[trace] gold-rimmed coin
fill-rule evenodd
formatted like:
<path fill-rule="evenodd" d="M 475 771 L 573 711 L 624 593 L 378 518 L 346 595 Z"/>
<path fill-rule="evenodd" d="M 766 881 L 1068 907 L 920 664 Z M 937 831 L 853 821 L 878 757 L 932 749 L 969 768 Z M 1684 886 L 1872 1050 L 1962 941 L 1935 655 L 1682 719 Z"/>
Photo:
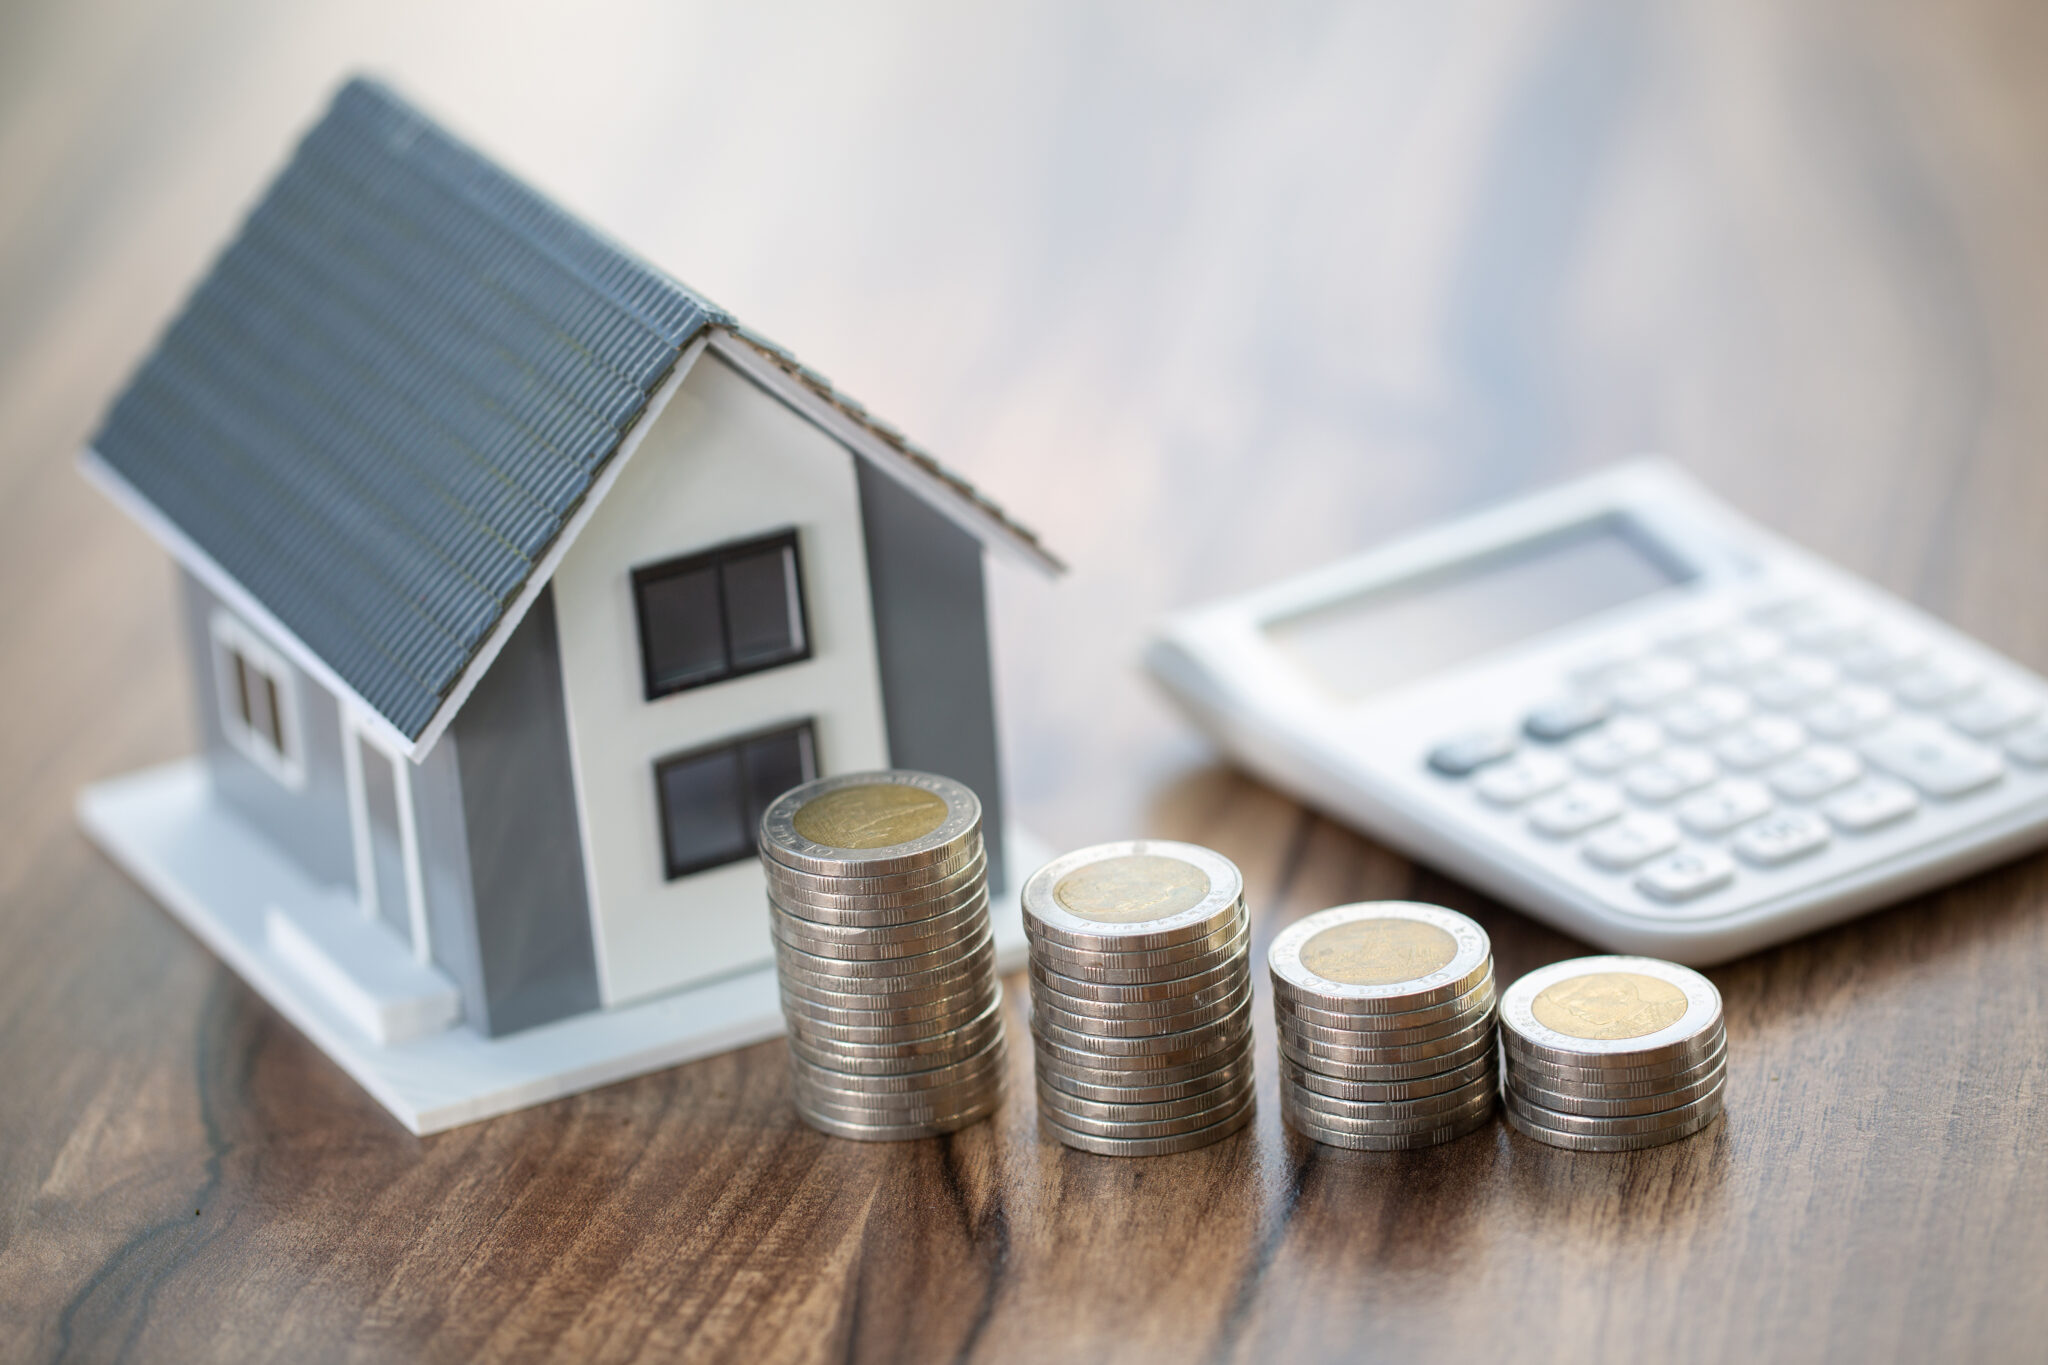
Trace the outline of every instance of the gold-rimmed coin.
<path fill-rule="evenodd" d="M 1468 917 L 1440 906 L 1392 901 L 1355 903 L 1317 912 L 1291 924 L 1276 937 L 1267 954 L 1276 994 L 1334 1013 L 1404 1013 L 1427 1008 L 1466 994 L 1491 972 L 1491 944 L 1483 929 Z"/>
<path fill-rule="evenodd" d="M 867 878 L 914 871 L 954 859 L 980 835 L 981 803 L 963 784 L 935 775 L 895 769 L 832 776 L 796 788 L 771 803 L 762 818 L 760 843 L 765 856 L 797 871 L 817 875 Z"/>
<path fill-rule="evenodd" d="M 1027 932 L 1034 937 L 1079 952 L 1153 952 L 1212 936 L 1241 914 L 1243 877 L 1226 857 L 1202 846 L 1163 840 L 1131 840 L 1098 845 L 1065 854 L 1040 868 L 1023 885 L 1021 900 Z"/>

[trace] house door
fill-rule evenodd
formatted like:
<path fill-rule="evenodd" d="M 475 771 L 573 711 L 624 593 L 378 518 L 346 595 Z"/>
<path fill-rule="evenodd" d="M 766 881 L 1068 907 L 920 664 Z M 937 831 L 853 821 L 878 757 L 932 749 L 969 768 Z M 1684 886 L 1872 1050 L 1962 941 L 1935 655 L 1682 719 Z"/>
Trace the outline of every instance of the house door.
<path fill-rule="evenodd" d="M 423 962 L 428 956 L 422 900 L 418 883 L 416 846 L 411 823 L 410 776 L 404 760 L 391 756 L 350 727 L 346 739 L 360 896 L 366 912 L 383 922 Z"/>

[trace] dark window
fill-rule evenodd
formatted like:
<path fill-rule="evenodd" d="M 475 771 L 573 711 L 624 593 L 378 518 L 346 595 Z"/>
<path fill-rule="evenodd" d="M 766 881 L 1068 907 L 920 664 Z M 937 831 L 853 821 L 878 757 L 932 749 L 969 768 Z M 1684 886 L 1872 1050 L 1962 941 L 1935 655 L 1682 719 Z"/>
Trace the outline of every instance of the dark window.
<path fill-rule="evenodd" d="M 811 657 L 802 594 L 796 534 L 793 529 L 634 570 L 633 577 L 647 699 Z"/>
<path fill-rule="evenodd" d="M 654 767 L 662 827 L 666 877 L 671 880 L 753 856 L 756 832 L 763 812 L 780 793 L 817 777 L 813 724 L 808 721 L 658 760 Z"/>

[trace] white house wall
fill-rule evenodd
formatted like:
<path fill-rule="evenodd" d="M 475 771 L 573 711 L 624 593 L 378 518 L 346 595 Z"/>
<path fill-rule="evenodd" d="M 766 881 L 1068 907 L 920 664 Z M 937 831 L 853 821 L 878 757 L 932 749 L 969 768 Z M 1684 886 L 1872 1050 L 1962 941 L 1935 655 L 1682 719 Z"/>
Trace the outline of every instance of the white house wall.
<path fill-rule="evenodd" d="M 814 722 L 821 773 L 885 765 L 887 752 L 858 490 L 852 454 L 709 354 L 695 366 L 562 563 L 553 581 L 600 983 L 608 1006 L 640 999 L 770 959 L 763 876 L 752 859 L 666 882 L 653 764 L 658 758 L 792 721 Z M 812 658 L 646 701 L 630 574 L 634 568 L 791 525 L 797 528 Z"/>

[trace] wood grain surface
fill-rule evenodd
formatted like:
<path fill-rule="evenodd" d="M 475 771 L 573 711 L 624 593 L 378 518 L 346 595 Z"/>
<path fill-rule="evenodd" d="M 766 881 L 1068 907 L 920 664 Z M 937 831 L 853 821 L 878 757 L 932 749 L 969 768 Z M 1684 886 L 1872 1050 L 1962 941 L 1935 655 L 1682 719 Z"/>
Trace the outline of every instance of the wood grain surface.
<path fill-rule="evenodd" d="M 1751 515 L 2043 669 L 2048 656 L 2048 9 L 2011 0 L 1924 5 L 1795 0 L 1188 6 L 261 5 L 253 0 L 55 0 L 0 7 L 0 1097 L 0 1359 L 323 1360 L 2040 1360 L 2048 1337 L 2048 858 L 2036 856 L 1711 973 L 1728 1002 L 1728 1117 L 1698 1139 L 1630 1157 L 1567 1156 L 1496 1128 L 1438 1150 L 1382 1157 L 1315 1147 L 1281 1128 L 1268 1064 L 1254 1131 L 1199 1154 L 1121 1163 L 1047 1147 L 1035 1134 L 1026 1048 L 999 1118 L 947 1140 L 874 1147 L 815 1136 L 793 1114 L 778 1042 L 423 1140 L 414 1140 L 83 841 L 70 810 L 81 784 L 190 751 L 194 735 L 165 558 L 75 476 L 68 457 L 341 75 L 376 69 L 573 208 L 782 341 L 973 476 L 1077 565 L 1060 585 L 997 575 L 998 661 L 1014 799 L 1055 846 L 1147 833 L 1210 843 L 1245 868 L 1261 954 L 1277 927 L 1326 904 L 1379 895 L 1442 901 L 1482 920 L 1509 977 L 1579 946 L 1220 767 L 1140 679 L 1133 661 L 1154 616 L 1646 448 L 1668 451 Z"/>

